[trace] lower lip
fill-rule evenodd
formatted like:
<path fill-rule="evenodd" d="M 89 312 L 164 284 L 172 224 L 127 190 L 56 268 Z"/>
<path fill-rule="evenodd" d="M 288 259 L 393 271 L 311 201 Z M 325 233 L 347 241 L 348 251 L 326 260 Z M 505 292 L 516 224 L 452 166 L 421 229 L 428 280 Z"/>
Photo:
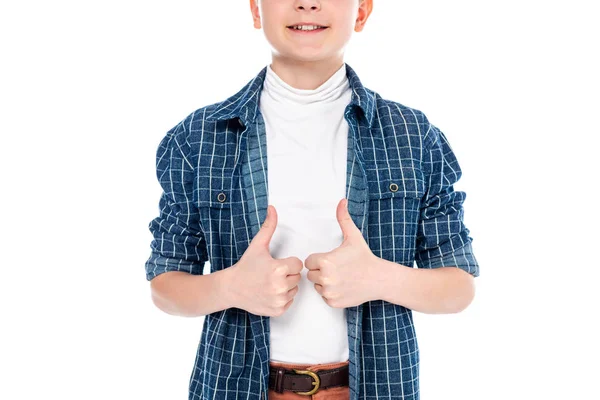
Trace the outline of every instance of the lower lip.
<path fill-rule="evenodd" d="M 294 33 L 302 35 L 309 35 L 314 34 L 325 31 L 325 30 L 329 28 L 321 28 L 313 30 L 303 30 L 291 28 L 286 28 L 289 30 L 293 32 Z"/>

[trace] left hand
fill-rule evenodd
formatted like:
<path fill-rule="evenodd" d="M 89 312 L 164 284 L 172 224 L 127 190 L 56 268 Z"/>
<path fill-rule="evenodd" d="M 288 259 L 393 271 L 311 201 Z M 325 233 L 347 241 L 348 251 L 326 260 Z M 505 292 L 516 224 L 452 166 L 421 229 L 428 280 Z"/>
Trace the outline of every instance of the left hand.
<path fill-rule="evenodd" d="M 314 283 L 315 289 L 329 306 L 339 308 L 354 306 L 376 299 L 376 284 L 377 278 L 376 263 L 377 257 L 373 254 L 358 228 L 354 223 L 347 209 L 346 199 L 342 199 L 337 205 L 336 216 L 343 234 L 343 241 L 341 245 L 330 252 L 310 254 L 304 261 L 304 265 L 308 269 L 307 278 Z"/>

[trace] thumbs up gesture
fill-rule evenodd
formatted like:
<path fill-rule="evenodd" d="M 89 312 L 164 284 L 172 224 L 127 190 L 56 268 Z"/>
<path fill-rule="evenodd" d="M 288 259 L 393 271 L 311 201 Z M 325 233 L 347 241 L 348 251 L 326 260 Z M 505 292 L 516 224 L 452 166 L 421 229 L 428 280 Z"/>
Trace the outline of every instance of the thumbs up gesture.
<path fill-rule="evenodd" d="M 290 307 L 298 290 L 298 285 L 303 267 L 302 261 L 296 257 L 291 257 L 279 259 L 275 259 L 270 255 L 269 244 L 277 226 L 277 213 L 274 206 L 269 204 L 265 221 L 238 262 L 228 269 L 231 274 L 231 292 L 233 306 L 261 316 L 280 316 Z"/>
<path fill-rule="evenodd" d="M 340 246 L 327 253 L 313 253 L 305 259 L 304 264 L 309 271 L 307 275 L 308 280 L 314 283 L 314 288 L 329 306 L 337 308 L 352 307 L 377 298 L 376 286 L 378 278 L 377 261 L 378 257 L 374 255 L 365 241 L 361 232 L 353 222 L 347 208 L 347 199 L 342 199 L 338 204 L 336 212 L 337 219 L 343 234 L 343 241 Z"/>

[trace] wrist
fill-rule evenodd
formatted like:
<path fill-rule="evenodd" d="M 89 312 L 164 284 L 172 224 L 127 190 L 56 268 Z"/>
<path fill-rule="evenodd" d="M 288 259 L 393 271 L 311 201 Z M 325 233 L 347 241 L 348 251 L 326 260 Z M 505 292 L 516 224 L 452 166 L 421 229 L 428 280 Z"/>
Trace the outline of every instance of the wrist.
<path fill-rule="evenodd" d="M 219 271 L 221 275 L 219 285 L 220 295 L 223 299 L 228 309 L 234 307 L 239 308 L 238 299 L 237 295 L 238 291 L 236 284 L 235 278 L 236 270 L 236 264 L 235 264 L 225 269 L 220 271 Z"/>
<path fill-rule="evenodd" d="M 386 283 L 389 279 L 388 267 L 385 262 L 386 260 L 383 259 L 374 255 L 371 264 L 372 271 L 371 274 L 371 285 L 372 291 L 371 298 L 374 300 L 384 300 L 385 294 L 385 287 Z"/>
<path fill-rule="evenodd" d="M 402 265 L 398 264 L 376 256 L 374 256 L 375 260 L 373 263 L 374 278 L 372 282 L 373 291 L 373 297 L 378 300 L 390 301 L 390 292 L 394 290 L 394 286 L 399 280 L 398 275 L 401 271 Z"/>

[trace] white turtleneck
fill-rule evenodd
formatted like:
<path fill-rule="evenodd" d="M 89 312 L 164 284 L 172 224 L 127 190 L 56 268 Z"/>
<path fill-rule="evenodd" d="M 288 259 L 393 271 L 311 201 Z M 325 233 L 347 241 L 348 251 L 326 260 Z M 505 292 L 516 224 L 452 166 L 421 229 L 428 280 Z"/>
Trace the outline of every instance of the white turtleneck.
<path fill-rule="evenodd" d="M 259 105 L 264 120 L 267 137 L 268 189 L 269 203 L 277 209 L 278 223 L 270 244 L 271 255 L 275 258 L 297 257 L 303 261 L 312 253 L 328 252 L 339 246 L 344 238 L 336 218 L 336 208 L 339 201 L 345 197 L 348 127 L 343 113 L 352 98 L 345 63 L 327 81 L 314 90 L 297 89 L 284 82 L 268 65 Z M 308 270 L 304 267 L 293 303 L 281 317 L 270 317 L 270 361 L 295 363 L 325 363 L 347 361 L 349 354 L 345 308 L 331 308 L 315 289 L 313 283 L 306 278 Z"/>

